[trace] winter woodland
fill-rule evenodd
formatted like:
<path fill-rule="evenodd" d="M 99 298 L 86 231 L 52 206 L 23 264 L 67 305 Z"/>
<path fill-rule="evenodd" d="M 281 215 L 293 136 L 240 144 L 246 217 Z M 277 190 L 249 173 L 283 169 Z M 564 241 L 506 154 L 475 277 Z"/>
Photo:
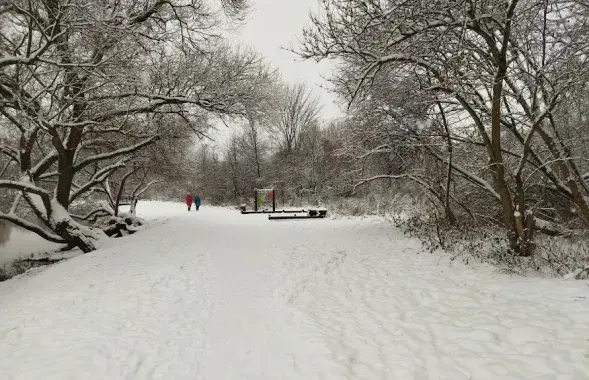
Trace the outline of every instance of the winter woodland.
<path fill-rule="evenodd" d="M 330 75 L 330 87 L 346 110 L 344 118 L 325 122 L 314 89 L 306 83 L 289 83 L 256 50 L 227 44 L 222 30 L 240 27 L 251 5 L 244 0 L 142 0 L 138 1 L 0 0 L 0 243 L 8 238 L 10 226 L 18 226 L 55 243 L 89 252 L 99 247 L 101 241 L 142 223 L 131 216 L 117 213 L 123 198 L 182 200 L 187 190 L 196 191 L 209 204 L 238 205 L 252 197 L 253 188 L 277 188 L 281 204 L 314 204 L 327 206 L 341 214 L 389 214 L 407 232 L 418 237 L 431 249 L 442 248 L 465 260 L 473 256 L 518 271 L 539 271 L 559 275 L 575 272 L 579 278 L 589 275 L 589 146 L 588 108 L 589 6 L 584 0 L 318 0 L 320 7 L 300 33 L 300 44 L 289 47 L 295 57 L 335 63 L 337 69 Z M 236 127 L 223 147 L 210 139 L 212 129 L 219 121 Z"/>

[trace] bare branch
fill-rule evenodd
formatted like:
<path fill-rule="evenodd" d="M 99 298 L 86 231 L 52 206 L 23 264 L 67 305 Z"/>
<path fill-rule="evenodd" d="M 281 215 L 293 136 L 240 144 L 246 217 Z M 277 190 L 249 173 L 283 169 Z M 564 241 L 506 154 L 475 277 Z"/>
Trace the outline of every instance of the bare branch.
<path fill-rule="evenodd" d="M 13 214 L 0 213 L 0 220 L 5 220 L 34 233 L 51 242 L 60 244 L 64 244 L 67 242 L 65 240 L 57 235 L 52 234 L 47 232 L 40 227 L 32 223 Z"/>

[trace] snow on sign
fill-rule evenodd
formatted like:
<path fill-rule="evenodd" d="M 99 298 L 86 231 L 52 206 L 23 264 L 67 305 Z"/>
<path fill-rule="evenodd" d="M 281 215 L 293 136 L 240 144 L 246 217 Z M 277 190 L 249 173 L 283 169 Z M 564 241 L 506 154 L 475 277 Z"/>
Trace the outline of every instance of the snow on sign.
<path fill-rule="evenodd" d="M 420 244 L 392 228 L 387 222 L 374 219 L 326 220 L 309 228 L 307 223 L 269 223 L 263 215 L 242 216 L 228 209 L 206 208 L 196 218 L 179 203 L 144 202 L 141 217 L 160 220 L 145 231 L 120 239 L 97 251 L 65 261 L 44 270 L 0 283 L 0 379 L 329 379 L 576 380 L 589 379 L 589 296 L 587 282 L 510 277 L 485 266 L 450 265 L 445 256 L 420 253 Z"/>

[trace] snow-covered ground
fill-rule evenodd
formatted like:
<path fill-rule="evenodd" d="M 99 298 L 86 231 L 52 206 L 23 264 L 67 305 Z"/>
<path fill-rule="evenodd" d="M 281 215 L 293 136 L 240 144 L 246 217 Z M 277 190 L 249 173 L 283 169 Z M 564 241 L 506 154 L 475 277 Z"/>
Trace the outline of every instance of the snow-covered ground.
<path fill-rule="evenodd" d="M 485 266 L 450 265 L 444 255 L 421 253 L 417 242 L 405 237 L 386 222 L 371 219 L 268 221 L 266 215 L 241 215 L 235 210 L 206 208 L 188 213 L 182 204 L 141 202 L 137 210 L 146 218 L 159 221 L 140 233 L 116 241 L 116 245 L 51 266 L 45 270 L 0 283 L 0 379 L 453 379 L 589 379 L 589 282 L 510 277 Z"/>

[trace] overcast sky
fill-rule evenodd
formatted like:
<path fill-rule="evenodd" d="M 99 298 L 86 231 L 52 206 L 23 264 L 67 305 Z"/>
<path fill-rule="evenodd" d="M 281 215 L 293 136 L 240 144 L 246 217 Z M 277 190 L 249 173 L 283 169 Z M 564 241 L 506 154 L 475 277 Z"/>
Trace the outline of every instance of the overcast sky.
<path fill-rule="evenodd" d="M 253 0 L 253 8 L 250 12 L 246 24 L 228 37 L 232 42 L 245 44 L 254 48 L 264 56 L 272 66 L 279 69 L 284 80 L 291 82 L 301 81 L 306 83 L 320 97 L 323 108 L 323 118 L 329 120 L 342 115 L 341 111 L 334 101 L 335 98 L 320 86 L 328 86 L 322 77 L 329 76 L 330 64 L 325 61 L 319 64 L 311 60 L 307 61 L 302 60 L 294 54 L 281 48 L 282 47 L 296 46 L 302 34 L 303 25 L 308 24 L 310 11 L 318 12 L 318 0 Z"/>

